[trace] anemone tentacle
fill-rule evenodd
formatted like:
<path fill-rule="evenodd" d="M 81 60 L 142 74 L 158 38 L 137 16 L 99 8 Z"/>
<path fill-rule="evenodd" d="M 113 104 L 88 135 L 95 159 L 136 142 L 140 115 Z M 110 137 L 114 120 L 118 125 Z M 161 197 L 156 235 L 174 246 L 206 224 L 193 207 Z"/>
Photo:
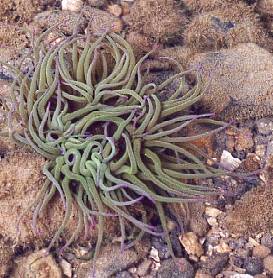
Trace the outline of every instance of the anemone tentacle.
<path fill-rule="evenodd" d="M 16 71 L 18 75 L 13 95 L 18 96 L 16 106 L 17 110 L 11 113 L 21 116 L 23 123 L 23 133 L 11 130 L 10 135 L 16 142 L 26 144 L 49 160 L 43 170 L 47 180 L 39 195 L 33 204 L 34 208 L 32 226 L 35 232 L 37 220 L 55 194 L 59 194 L 66 210 L 62 224 L 49 245 L 50 249 L 61 235 L 71 218 L 72 202 L 76 204 L 79 211 L 77 228 L 64 247 L 77 240 L 83 229 L 87 235 L 89 222 L 98 224 L 98 238 L 94 256 L 96 257 L 102 243 L 105 217 L 115 217 L 119 218 L 123 248 L 128 248 L 141 239 L 145 232 L 164 237 L 171 249 L 165 218 L 164 203 L 187 202 L 203 199 L 207 195 L 216 194 L 217 190 L 198 184 L 197 180 L 224 174 L 219 170 L 205 165 L 198 154 L 190 151 L 188 146 L 193 141 L 209 134 L 214 131 L 205 132 L 189 137 L 180 135 L 192 123 L 209 123 L 216 126 L 216 132 L 225 124 L 207 119 L 211 114 L 191 115 L 189 108 L 202 97 L 203 87 L 200 80 L 190 91 L 184 88 L 184 78 L 169 100 L 162 101 L 159 96 L 161 91 L 174 80 L 185 76 L 186 72 L 178 73 L 158 86 L 154 84 L 144 84 L 141 69 L 142 62 L 148 57 L 149 53 L 136 63 L 132 48 L 122 37 L 116 34 L 106 34 L 93 42 L 89 36 L 82 36 L 75 34 L 70 38 L 64 39 L 52 48 L 43 47 L 45 52 L 40 51 L 48 31 L 40 36 L 34 50 L 35 62 L 34 68 L 26 74 Z M 161 231 L 149 224 L 143 203 L 143 199 L 157 210 L 162 226 Z M 124 223 L 130 222 L 135 228 L 133 237 Z M 142 213 L 134 214 L 130 208 L 135 206 L 142 207 Z M 84 47 L 79 46 L 83 39 L 85 39 Z"/>

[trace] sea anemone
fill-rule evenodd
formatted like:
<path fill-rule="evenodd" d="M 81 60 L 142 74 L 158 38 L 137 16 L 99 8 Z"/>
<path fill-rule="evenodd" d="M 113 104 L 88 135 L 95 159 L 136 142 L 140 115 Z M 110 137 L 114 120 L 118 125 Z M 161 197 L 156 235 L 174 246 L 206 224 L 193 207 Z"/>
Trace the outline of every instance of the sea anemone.
<path fill-rule="evenodd" d="M 200 80 L 189 90 L 182 81 L 171 97 L 164 101 L 159 97 L 170 83 L 185 76 L 187 72 L 177 73 L 160 85 L 150 84 L 143 84 L 141 66 L 149 53 L 136 62 L 131 46 L 122 37 L 114 33 L 107 33 L 95 40 L 89 35 L 74 34 L 53 43 L 49 47 L 43 43 L 44 38 L 52 31 L 47 29 L 38 39 L 33 51 L 34 61 L 26 74 L 17 69 L 12 69 L 16 76 L 13 83 L 12 104 L 7 110 L 9 122 L 9 137 L 17 143 L 28 146 L 49 160 L 42 169 L 47 180 L 32 205 L 28 208 L 34 210 L 32 224 L 33 230 L 37 232 L 37 220 L 54 196 L 58 193 L 66 210 L 63 222 L 48 247 L 49 251 L 62 234 L 71 216 L 72 203 L 75 203 L 79 211 L 78 224 L 74 233 L 62 249 L 76 241 L 84 230 L 87 236 L 95 226 L 99 230 L 94 254 L 96 258 L 103 239 L 105 217 L 113 217 L 119 220 L 122 245 L 123 249 L 134 245 L 146 233 L 164 237 L 172 251 L 166 223 L 164 204 L 201 200 L 208 195 L 219 193 L 217 189 L 198 184 L 199 179 L 217 176 L 223 173 L 221 170 L 205 165 L 202 161 L 204 154 L 196 148 L 193 141 L 225 127 L 223 123 L 209 119 L 210 114 L 192 115 L 190 107 L 201 98 L 204 88 Z M 187 137 L 184 131 L 192 124 L 205 124 L 215 127 L 206 132 Z M 148 207 L 153 207 L 158 213 L 162 228 L 152 225 L 147 216 Z M 14 117 L 21 120 L 22 130 L 14 130 L 11 124 Z"/>

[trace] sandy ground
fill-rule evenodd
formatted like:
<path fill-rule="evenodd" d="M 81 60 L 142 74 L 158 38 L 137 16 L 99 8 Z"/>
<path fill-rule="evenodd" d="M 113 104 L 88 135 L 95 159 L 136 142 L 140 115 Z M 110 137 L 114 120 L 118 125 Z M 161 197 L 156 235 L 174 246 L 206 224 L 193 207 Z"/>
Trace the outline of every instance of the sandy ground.
<path fill-rule="evenodd" d="M 121 253 L 118 244 L 117 224 L 110 221 L 107 226 L 107 235 L 103 249 L 97 262 L 97 277 L 195 277 L 199 278 L 220 277 L 273 277 L 273 130 L 273 0 L 246 1 L 240 0 L 94 0 L 62 0 L 0 0 L 0 60 L 18 65 L 31 49 L 33 36 L 55 24 L 65 35 L 71 35 L 77 22 L 82 33 L 87 28 L 93 33 L 99 34 L 109 30 L 122 33 L 133 47 L 136 56 L 140 57 L 156 46 L 156 50 L 146 62 L 145 66 L 150 72 L 149 81 L 158 82 L 177 70 L 177 61 L 182 69 L 197 68 L 202 79 L 210 84 L 198 106 L 201 110 L 215 112 L 215 117 L 233 123 L 225 131 L 200 143 L 212 157 L 238 172 L 248 172 L 260 170 L 258 174 L 248 178 L 224 177 L 208 181 L 231 193 L 204 203 L 192 204 L 186 207 L 177 205 L 169 208 L 168 224 L 177 259 L 173 262 L 163 240 L 148 236 L 134 248 Z M 31 212 L 22 219 L 19 226 L 21 235 L 18 240 L 17 225 L 18 217 L 35 197 L 44 180 L 41 170 L 44 159 L 30 150 L 16 146 L 8 140 L 0 137 L 0 277 L 89 277 L 93 262 L 77 260 L 71 253 L 60 256 L 56 253 L 46 254 L 45 249 L 65 215 L 57 197 L 38 224 L 43 233 L 37 236 L 31 230 Z M 0 68 L 0 98 L 10 94 L 11 76 L 8 71 Z M 96 237 L 80 241 L 71 250 L 81 255 L 86 254 Z M 7 131 L 6 117 L 0 110 L 0 132 Z M 76 224 L 72 221 L 67 228 L 64 238 L 69 237 Z M 57 31 L 53 31 L 50 37 L 57 36 Z M 185 231 L 179 229 L 181 222 Z M 27 69 L 27 64 L 21 67 Z"/>

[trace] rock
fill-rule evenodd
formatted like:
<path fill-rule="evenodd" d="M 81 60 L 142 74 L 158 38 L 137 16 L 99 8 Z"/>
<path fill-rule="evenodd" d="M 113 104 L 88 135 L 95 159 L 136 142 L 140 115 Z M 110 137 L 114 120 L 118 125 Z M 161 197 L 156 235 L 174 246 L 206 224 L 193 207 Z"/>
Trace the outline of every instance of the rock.
<path fill-rule="evenodd" d="M 212 217 L 208 217 L 207 220 L 208 224 L 212 227 L 217 227 L 219 225 L 216 218 Z"/>
<path fill-rule="evenodd" d="M 141 251 L 137 252 L 131 248 L 121 252 L 120 246 L 111 244 L 101 249 L 100 254 L 96 261 L 96 277 L 105 278 L 109 277 L 128 268 L 130 266 L 138 263 L 146 254 L 148 245 Z M 88 277 L 88 274 L 91 274 L 93 266 L 93 262 L 92 260 L 85 263 L 80 264 L 77 270 L 77 274 L 76 274 L 78 278 L 83 278 Z M 146 245 L 146 243 L 143 244 Z"/>
<path fill-rule="evenodd" d="M 225 169 L 229 171 L 233 171 L 239 167 L 241 163 L 241 160 L 238 158 L 234 158 L 231 153 L 227 152 L 229 151 L 224 150 L 221 156 L 220 160 L 221 166 Z"/>
<path fill-rule="evenodd" d="M 253 135 L 249 128 L 240 128 L 236 136 L 235 146 L 235 150 L 238 151 L 244 151 L 253 147 L 254 146 Z"/>
<path fill-rule="evenodd" d="M 217 253 L 230 253 L 231 251 L 231 249 L 227 243 L 223 241 L 221 241 L 219 245 L 215 246 L 215 248 L 214 248 Z"/>
<path fill-rule="evenodd" d="M 252 248 L 259 245 L 259 244 L 253 237 L 249 237 L 248 240 L 248 241 L 245 246 L 248 248 L 248 247 L 251 248 Z"/>
<path fill-rule="evenodd" d="M 226 120 L 244 120 L 252 118 L 258 119 L 272 115 L 273 107 L 273 100 L 272 96 L 273 90 L 273 55 L 266 50 L 252 43 L 245 43 L 229 49 L 222 49 L 217 52 L 204 53 L 195 55 L 190 67 L 196 69 L 205 83 L 209 85 L 201 101 L 202 107 L 211 112 L 215 112 L 217 116 Z"/>
<path fill-rule="evenodd" d="M 17 266 L 14 271 L 14 275 L 13 278 L 28 277 L 35 277 L 44 278 L 48 277 L 57 278 L 62 278 L 63 276 L 62 272 L 58 265 L 56 263 L 51 255 L 47 254 L 47 251 L 44 249 L 26 256 L 22 258 L 17 262 Z"/>
<path fill-rule="evenodd" d="M 271 274 L 273 274 L 273 255 L 271 255 L 267 256 L 266 258 L 264 258 L 263 262 L 265 270 L 266 270 Z"/>
<path fill-rule="evenodd" d="M 271 252 L 270 248 L 267 247 L 262 245 L 258 245 L 253 248 L 253 251 L 252 256 L 255 257 L 263 259 L 264 258 L 268 256 Z"/>
<path fill-rule="evenodd" d="M 266 232 L 261 238 L 261 244 L 271 249 L 272 247 L 273 249 L 273 236 L 270 232 Z"/>
<path fill-rule="evenodd" d="M 261 274 L 263 271 L 263 263 L 261 259 L 259 258 L 246 258 L 245 262 L 244 263 L 244 268 L 245 268 L 247 273 L 252 275 Z"/>
<path fill-rule="evenodd" d="M 211 207 L 206 207 L 205 211 L 205 215 L 207 216 L 216 218 L 218 216 L 223 212 L 215 208 Z"/>
<path fill-rule="evenodd" d="M 194 270 L 191 264 L 184 258 L 174 259 L 170 259 L 163 261 L 159 269 L 156 277 L 159 278 L 193 278 L 194 276 Z"/>
<path fill-rule="evenodd" d="M 200 268 L 203 269 L 204 272 L 210 274 L 214 276 L 221 272 L 223 268 L 224 268 L 228 261 L 228 254 L 214 254 L 214 255 L 210 257 L 206 257 L 205 261 L 200 262 Z"/>
<path fill-rule="evenodd" d="M 79 12 L 81 9 L 83 5 L 83 1 L 81 0 L 62 0 L 62 10 L 65 10 L 73 12 Z"/>
<path fill-rule="evenodd" d="M 199 242 L 198 238 L 196 234 L 192 232 L 189 232 L 179 237 L 181 243 L 189 255 L 195 255 L 198 257 L 200 257 L 204 252 L 202 245 Z"/>
<path fill-rule="evenodd" d="M 256 122 L 256 126 L 259 133 L 263 135 L 268 135 L 272 134 L 273 130 L 273 119 L 267 118 L 263 118 L 265 119 L 261 119 Z"/>

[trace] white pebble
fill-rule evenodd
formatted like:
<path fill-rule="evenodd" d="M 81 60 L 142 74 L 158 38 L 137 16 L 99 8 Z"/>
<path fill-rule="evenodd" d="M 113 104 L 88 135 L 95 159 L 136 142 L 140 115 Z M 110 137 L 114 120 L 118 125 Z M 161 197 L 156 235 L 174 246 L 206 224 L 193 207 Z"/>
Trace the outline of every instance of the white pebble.
<path fill-rule="evenodd" d="M 221 156 L 220 163 L 223 168 L 227 170 L 232 171 L 236 169 L 240 166 L 241 162 L 242 161 L 238 158 L 234 158 L 231 153 L 227 152 L 229 151 L 224 150 Z"/>
<path fill-rule="evenodd" d="M 76 12 L 80 11 L 83 5 L 83 1 L 81 0 L 62 0 L 62 10 L 73 11 L 71 12 Z"/>

